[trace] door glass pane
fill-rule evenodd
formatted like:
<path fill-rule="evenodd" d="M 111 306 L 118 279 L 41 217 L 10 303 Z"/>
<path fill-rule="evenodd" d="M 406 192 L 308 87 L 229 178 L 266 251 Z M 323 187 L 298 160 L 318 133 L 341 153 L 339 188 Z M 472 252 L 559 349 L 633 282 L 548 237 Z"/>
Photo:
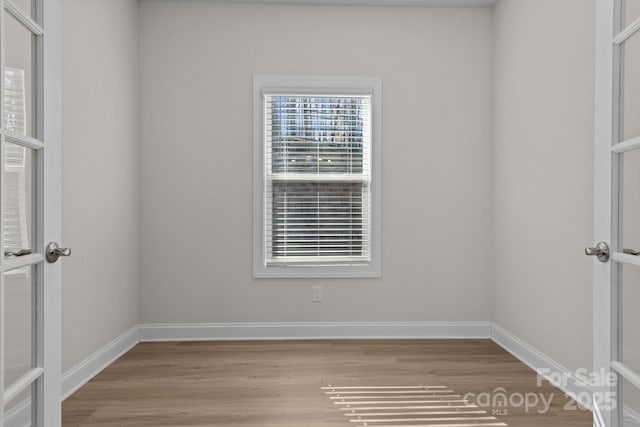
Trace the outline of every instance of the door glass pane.
<path fill-rule="evenodd" d="M 35 329 L 35 267 L 25 267 L 4 273 L 5 293 L 5 347 L 4 351 L 5 359 L 5 387 L 8 387 L 33 367 L 34 353 Z"/>
<path fill-rule="evenodd" d="M 620 234 L 621 250 L 640 256 L 640 149 L 630 151 L 620 154 L 620 216 L 619 220 L 620 226 Z"/>
<path fill-rule="evenodd" d="M 5 405 L 5 420 L 10 421 L 6 424 L 11 425 L 30 426 L 35 425 L 34 407 L 33 402 L 36 402 L 37 398 L 36 389 L 37 391 L 37 383 L 34 383 L 29 387 Z"/>
<path fill-rule="evenodd" d="M 622 0 L 622 27 L 625 28 L 631 24 L 637 19 L 640 18 L 640 0 Z"/>
<path fill-rule="evenodd" d="M 35 249 L 35 219 L 36 213 L 35 192 L 35 184 L 36 156 L 33 150 L 5 141 L 4 159 L 3 211 L 4 255 L 10 257 L 19 256 Z"/>
<path fill-rule="evenodd" d="M 620 265 L 619 282 L 619 286 L 620 302 L 619 306 L 620 314 L 620 359 L 624 364 L 640 373 L 640 334 L 638 334 L 638 325 L 640 325 L 640 311 L 638 308 L 640 305 L 640 267 L 629 265 Z"/>
<path fill-rule="evenodd" d="M 640 137 L 640 33 L 637 33 L 622 45 L 621 52 L 620 115 L 620 142 L 636 137 Z"/>
<path fill-rule="evenodd" d="M 619 423 L 622 425 L 631 427 L 632 426 L 637 426 L 640 421 L 640 390 L 627 381 L 623 379 L 621 381 L 620 387 L 622 395 L 622 399 L 619 399 L 621 406 L 624 423 Z"/>
<path fill-rule="evenodd" d="M 6 47 L 5 56 L 4 79 L 4 110 L 3 125 L 6 129 L 30 136 L 36 137 L 35 125 L 36 119 L 35 101 L 36 97 L 35 88 L 36 75 L 35 60 L 35 44 L 36 38 L 31 31 L 20 23 L 11 14 L 5 14 L 6 41 L 4 45 Z"/>

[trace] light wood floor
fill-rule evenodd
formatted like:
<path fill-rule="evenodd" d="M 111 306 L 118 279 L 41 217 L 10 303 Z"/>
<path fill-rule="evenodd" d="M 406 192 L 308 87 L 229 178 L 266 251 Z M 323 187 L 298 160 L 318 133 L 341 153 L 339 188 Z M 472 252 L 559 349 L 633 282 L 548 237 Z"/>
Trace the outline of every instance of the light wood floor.
<path fill-rule="evenodd" d="M 553 427 L 592 426 L 591 414 L 583 410 L 564 410 L 569 400 L 562 392 L 546 383 L 537 387 L 535 373 L 490 340 L 342 340 L 330 341 L 141 343 L 66 400 L 63 405 L 63 426 L 136 426 L 361 427 L 366 424 L 357 420 L 357 414 L 365 414 L 369 426 L 468 426 Z M 474 414 L 452 416 L 449 409 L 459 405 L 447 402 L 444 410 L 432 409 L 443 399 L 462 399 L 451 396 L 492 392 L 501 386 L 508 395 L 534 393 L 545 397 L 554 396 L 550 410 L 543 414 L 536 413 L 542 404 L 526 412 L 515 396 L 510 407 L 477 407 Z M 428 409 L 406 409 L 409 405 Z M 441 387 L 419 389 L 414 386 Z M 359 387 L 340 390 L 334 387 Z M 427 403 L 401 403 L 414 401 Z"/>

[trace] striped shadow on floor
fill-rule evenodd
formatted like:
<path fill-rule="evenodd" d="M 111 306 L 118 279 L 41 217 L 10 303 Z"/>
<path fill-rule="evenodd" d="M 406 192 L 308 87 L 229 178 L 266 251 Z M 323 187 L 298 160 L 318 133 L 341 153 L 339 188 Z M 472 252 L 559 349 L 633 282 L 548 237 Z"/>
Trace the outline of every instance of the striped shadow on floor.
<path fill-rule="evenodd" d="M 345 416 L 353 427 L 503 427 L 507 425 L 469 401 L 445 386 L 425 386 L 421 385 L 401 386 L 335 386 L 329 385 L 320 388 Z"/>

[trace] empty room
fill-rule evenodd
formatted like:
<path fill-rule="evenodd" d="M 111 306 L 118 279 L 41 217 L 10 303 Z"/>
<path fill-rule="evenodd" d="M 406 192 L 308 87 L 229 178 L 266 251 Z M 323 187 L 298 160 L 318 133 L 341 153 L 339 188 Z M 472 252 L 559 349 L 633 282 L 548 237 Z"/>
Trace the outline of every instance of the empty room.
<path fill-rule="evenodd" d="M 0 116 L 0 217 L 4 255 L 0 260 L 0 418 L 3 427 L 158 426 L 285 427 L 640 427 L 640 7 L 640 0 L 0 0 Z"/>

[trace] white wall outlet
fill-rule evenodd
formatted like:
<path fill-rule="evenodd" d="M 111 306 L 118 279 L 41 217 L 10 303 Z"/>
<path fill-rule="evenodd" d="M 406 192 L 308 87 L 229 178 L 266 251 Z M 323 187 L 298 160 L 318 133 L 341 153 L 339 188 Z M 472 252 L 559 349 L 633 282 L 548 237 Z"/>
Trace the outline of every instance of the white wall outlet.
<path fill-rule="evenodd" d="M 322 302 L 323 298 L 322 290 L 322 286 L 317 285 L 312 287 L 312 302 Z"/>

